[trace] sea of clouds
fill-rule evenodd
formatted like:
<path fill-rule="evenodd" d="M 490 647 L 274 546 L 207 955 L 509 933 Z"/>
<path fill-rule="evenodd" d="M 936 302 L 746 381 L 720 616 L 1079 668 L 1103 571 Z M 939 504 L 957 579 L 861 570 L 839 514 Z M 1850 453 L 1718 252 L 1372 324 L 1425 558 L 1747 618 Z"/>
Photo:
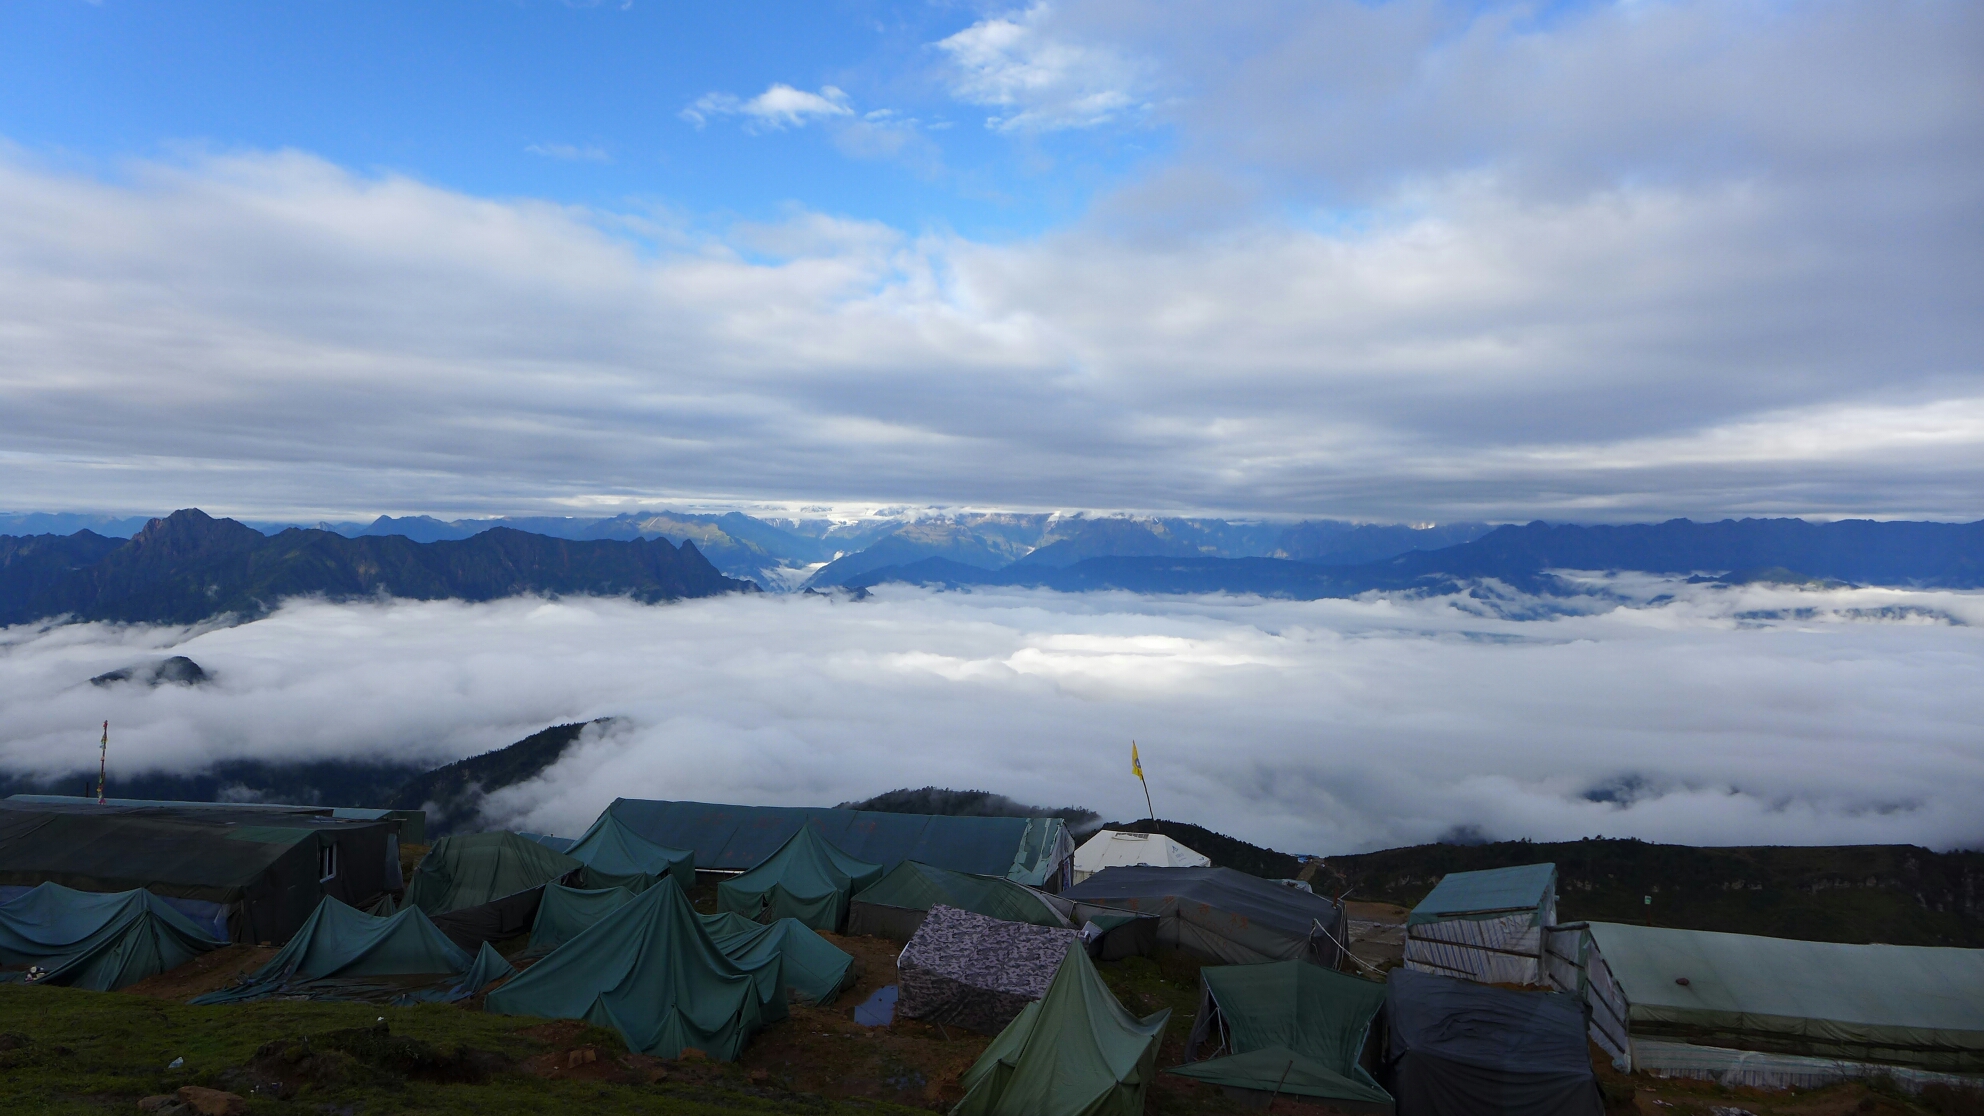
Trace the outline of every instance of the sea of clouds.
<path fill-rule="evenodd" d="M 216 759 L 378 758 L 443 762 L 504 745 L 552 723 L 613 716 L 540 778 L 494 795 L 491 809 L 517 827 L 575 835 L 615 796 L 826 805 L 902 786 L 976 787 L 1047 805 L 1085 804 L 1112 818 L 1141 816 L 1144 796 L 1128 770 L 1129 741 L 1138 741 L 1157 812 L 1291 851 L 1341 853 L 1453 837 L 1564 839 L 1597 834 L 1700 844 L 1911 842 L 1941 848 L 1984 845 L 1984 716 L 1984 593 L 1732 587 L 1592 578 L 1589 596 L 1541 599 L 1497 595 L 1297 602 L 1238 597 L 1166 598 L 1011 590 L 941 593 L 888 586 L 870 601 L 763 595 L 648 606 L 608 599 L 342 604 L 297 600 L 259 623 L 208 629 L 83 624 L 0 632 L 0 770 L 55 776 L 95 766 L 99 721 L 112 722 L 111 771 L 195 770 Z M 90 686 L 90 676 L 165 654 L 188 654 L 214 675 L 205 686 Z"/>

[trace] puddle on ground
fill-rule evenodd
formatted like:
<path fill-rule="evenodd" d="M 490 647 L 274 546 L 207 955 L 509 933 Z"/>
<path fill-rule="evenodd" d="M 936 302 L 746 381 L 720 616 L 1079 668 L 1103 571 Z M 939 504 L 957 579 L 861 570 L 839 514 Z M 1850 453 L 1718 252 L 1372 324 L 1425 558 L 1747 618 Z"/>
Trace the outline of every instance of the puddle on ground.
<path fill-rule="evenodd" d="M 892 1023 L 898 992 L 897 985 L 888 985 L 878 990 L 867 1000 L 854 1009 L 854 1019 L 860 1025 L 870 1027 L 887 1026 Z"/>

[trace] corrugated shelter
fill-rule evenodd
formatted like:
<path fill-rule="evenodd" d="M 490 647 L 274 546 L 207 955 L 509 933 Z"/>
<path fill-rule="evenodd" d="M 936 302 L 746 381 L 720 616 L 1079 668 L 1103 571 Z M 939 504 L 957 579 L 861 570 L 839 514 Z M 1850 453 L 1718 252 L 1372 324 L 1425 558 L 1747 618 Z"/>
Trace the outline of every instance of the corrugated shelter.
<path fill-rule="evenodd" d="M 956 872 L 913 861 L 904 861 L 870 886 L 856 893 L 850 903 L 847 932 L 856 935 L 876 935 L 907 942 L 921 925 L 929 909 L 939 904 L 996 918 L 1042 926 L 1065 927 L 1068 923 L 1039 892 L 1003 877 Z"/>
<path fill-rule="evenodd" d="M 831 1003 L 850 980 L 854 958 L 794 918 L 782 918 L 766 926 L 733 913 L 697 916 L 723 955 L 745 968 L 755 968 L 774 955 L 782 960 L 782 978 L 790 995 L 820 1005 Z"/>
<path fill-rule="evenodd" d="M 782 959 L 773 955 L 748 966 L 732 961 L 718 948 L 679 888 L 659 885 L 647 890 L 485 998 L 485 1010 L 503 1014 L 580 1019 L 618 1031 L 630 1050 L 665 1058 L 676 1058 L 691 1046 L 721 1060 L 736 1060 L 750 1035 L 787 1014 Z"/>
<path fill-rule="evenodd" d="M 695 886 L 695 863 L 692 851 L 663 847 L 645 839 L 608 812 L 602 814 L 585 834 L 563 852 L 586 865 L 586 883 L 591 888 L 626 887 L 635 892 L 642 891 L 664 876 L 672 876 L 685 892 Z"/>
<path fill-rule="evenodd" d="M 994 1034 L 1013 1021 L 1024 1007 L 1046 994 L 1070 945 L 1080 940 L 1073 930 L 1016 923 L 940 905 L 934 907 L 898 957 L 898 1012 L 902 1016 Z"/>
<path fill-rule="evenodd" d="M 151 891 L 219 940 L 257 942 L 284 942 L 306 921 L 324 896 L 358 907 L 371 906 L 400 885 L 394 822 L 214 807 L 106 806 L 0 800 L 0 887 L 26 890 L 46 881 L 89 892 Z"/>
<path fill-rule="evenodd" d="M 431 916 L 478 906 L 571 876 L 583 869 L 581 862 L 514 833 L 500 831 L 443 838 L 434 845 L 416 867 L 406 891 L 405 904 L 418 907 Z"/>
<path fill-rule="evenodd" d="M 194 999 L 196 1004 L 222 1004 L 276 996 L 376 1000 L 446 998 L 433 988 L 421 989 L 420 984 L 458 986 L 460 977 L 478 968 L 477 957 L 457 947 L 417 908 L 410 907 L 390 916 L 372 916 L 329 898 L 322 901 L 307 923 L 274 958 L 239 984 Z M 507 974 L 509 967 L 485 960 L 480 968 L 490 981 Z M 424 981 L 407 981 L 410 977 L 429 978 Z"/>
<path fill-rule="evenodd" d="M 1583 1008 L 1575 998 L 1565 993 L 1516 991 L 1404 969 L 1388 973 L 1386 1009 L 1388 1046 L 1382 1079 L 1396 1100 L 1398 1116 L 1603 1116 L 1603 1106 L 1588 1052 Z"/>
<path fill-rule="evenodd" d="M 889 869 L 908 859 L 956 871 L 1002 876 L 1030 886 L 1055 888 L 1065 881 L 1075 847 L 1061 819 L 962 817 L 803 807 L 744 806 L 695 802 L 618 799 L 606 811 L 649 841 L 664 847 L 692 850 L 698 870 L 741 873 L 764 861 L 804 825 L 814 829 L 835 847 L 856 858 Z"/>
<path fill-rule="evenodd" d="M 1212 860 L 1163 834 L 1107 830 L 1101 830 L 1077 847 L 1074 855 L 1073 878 L 1076 884 L 1107 867 L 1151 866 L 1160 867 L 1211 867 Z"/>
<path fill-rule="evenodd" d="M 230 811 L 266 811 L 323 816 L 346 820 L 373 821 L 389 821 L 397 823 L 397 837 L 404 844 L 425 845 L 425 811 L 358 807 L 331 807 L 295 804 L 108 798 L 102 804 L 112 806 L 145 807 L 161 807 L 192 810 L 215 809 Z M 89 797 L 52 795 L 16 794 L 8 800 L 32 804 L 42 803 L 97 806 L 99 800 Z"/>
<path fill-rule="evenodd" d="M 1484 983 L 1544 984 L 1544 930 L 1556 922 L 1556 868 L 1548 863 L 1449 874 L 1409 913 L 1405 951 L 1406 967 L 1421 972 L 1459 977 Z"/>
<path fill-rule="evenodd" d="M 51 883 L 45 883 L 0 905 L 0 964 L 11 971 L 0 972 L 0 980 L 22 980 L 29 965 L 44 970 L 35 982 L 111 992 L 172 968 L 219 946 L 219 942 L 159 898 L 144 890 L 109 893 L 82 892 Z"/>
<path fill-rule="evenodd" d="M 1076 901 L 1076 924 L 1091 920 L 1095 913 L 1130 913 L 1157 916 L 1157 942 L 1217 964 L 1250 964 L 1299 959 L 1334 968 L 1339 962 L 1345 931 L 1343 910 L 1330 900 L 1226 868 L 1119 867 L 1106 869 L 1064 892 L 1064 898 Z"/>
<path fill-rule="evenodd" d="M 1137 1116 L 1142 1112 L 1169 1014 L 1169 1008 L 1139 1020 L 1128 1013 L 1101 979 L 1083 949 L 1073 945 L 1066 952 L 1043 999 L 1030 1004 L 993 1041 L 960 1081 L 966 1092 L 951 1116 Z"/>
<path fill-rule="evenodd" d="M 1188 1063 L 1170 1071 L 1226 1087 L 1268 1095 L 1278 1092 L 1327 1099 L 1335 1106 L 1360 1112 L 1391 1113 L 1392 1099 L 1360 1063 L 1374 1020 L 1386 1000 L 1385 986 L 1297 961 L 1201 968 L 1202 1002 L 1184 1053 Z M 1196 1060 L 1203 1051 L 1210 1060 Z"/>
<path fill-rule="evenodd" d="M 746 872 L 718 885 L 718 909 L 765 921 L 794 917 L 812 929 L 838 931 L 845 926 L 848 905 L 854 892 L 865 888 L 882 878 L 883 866 L 859 860 L 832 845 L 812 827 L 802 827 L 767 859 Z"/>
<path fill-rule="evenodd" d="M 1670 1038 L 1702 1045 L 1905 1065 L 1950 1072 L 1984 1072 L 1984 950 L 1811 942 L 1737 934 L 1591 922 L 1590 930 L 1626 997 L 1633 1039 Z"/>

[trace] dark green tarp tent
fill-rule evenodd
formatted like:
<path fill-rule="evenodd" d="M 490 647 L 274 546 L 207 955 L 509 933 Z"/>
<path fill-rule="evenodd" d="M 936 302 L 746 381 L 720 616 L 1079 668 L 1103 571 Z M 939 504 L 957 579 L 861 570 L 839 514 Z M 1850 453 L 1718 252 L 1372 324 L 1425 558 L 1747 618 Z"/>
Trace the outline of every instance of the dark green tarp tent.
<path fill-rule="evenodd" d="M 952 1111 L 953 1116 L 1137 1116 L 1142 1110 L 1169 1013 L 1168 1009 L 1139 1020 L 1124 1010 L 1078 944 L 1070 947 L 1045 997 L 1027 1006 L 962 1077 L 965 1096 Z"/>
<path fill-rule="evenodd" d="M 1185 1051 L 1188 1064 L 1170 1071 L 1231 1088 L 1319 1097 L 1366 1111 L 1390 1112 L 1393 1100 L 1359 1063 L 1374 1019 L 1386 1000 L 1385 986 L 1295 960 L 1261 965 L 1204 967 L 1201 971 L 1202 1003 Z M 1197 1062 L 1201 1052 L 1216 1056 Z"/>
<path fill-rule="evenodd" d="M 635 898 L 635 893 L 624 887 L 582 889 L 548 883 L 545 887 L 531 930 L 527 951 L 534 954 L 542 954 L 576 937 L 596 923 Z"/>
<path fill-rule="evenodd" d="M 109 893 L 84 892 L 46 882 L 11 901 L 0 903 L 0 963 L 12 971 L 0 972 L 0 980 L 22 980 L 29 965 L 44 970 L 36 982 L 98 991 L 112 991 L 173 968 L 221 944 L 155 895 L 143 890 Z"/>
<path fill-rule="evenodd" d="M 679 887 L 656 885 L 616 910 L 487 997 L 484 1009 L 495 1013 L 584 1020 L 619 1032 L 630 1050 L 665 1058 L 676 1058 L 690 1046 L 721 1060 L 736 1060 L 750 1034 L 787 1014 L 781 958 L 773 956 L 746 967 L 731 960 L 715 944 Z"/>
<path fill-rule="evenodd" d="M 693 851 L 698 870 L 745 871 L 763 861 L 802 827 L 815 829 L 835 847 L 860 860 L 891 868 L 906 859 L 958 871 L 1002 876 L 1030 886 L 1055 887 L 1070 875 L 1074 846 L 1062 819 L 944 816 L 812 807 L 744 806 L 684 801 L 617 799 L 606 811 L 652 843 Z"/>
<path fill-rule="evenodd" d="M 242 983 L 197 998 L 195 1004 L 220 1004 L 280 995 L 330 999 L 397 999 L 414 991 L 422 983 L 384 978 L 429 977 L 460 977 L 475 968 L 477 959 L 450 942 L 418 908 L 410 907 L 388 917 L 371 916 L 328 897 L 286 946 Z M 507 974 L 485 958 L 482 970 L 491 980 Z M 456 979 L 439 982 L 451 988 L 461 983 Z M 434 998 L 431 991 L 415 998 Z"/>
<path fill-rule="evenodd" d="M 698 917 L 719 949 L 733 961 L 747 968 L 755 967 L 768 957 L 777 956 L 783 960 L 782 980 L 798 998 L 822 1005 L 832 1002 L 850 978 L 854 957 L 831 944 L 796 919 L 782 918 L 766 926 L 733 913 L 726 912 Z"/>
<path fill-rule="evenodd" d="M 1091 920 L 1097 911 L 1156 916 L 1158 945 L 1187 951 L 1200 959 L 1221 964 L 1254 964 L 1301 958 L 1332 969 L 1338 964 L 1347 926 L 1340 906 L 1307 891 L 1278 884 L 1223 867 L 1201 868 L 1121 866 L 1107 868 L 1063 891 L 1062 897 L 1075 902 L 1075 924 Z"/>
<path fill-rule="evenodd" d="M 851 894 L 876 882 L 884 874 L 882 866 L 860 861 L 836 848 L 809 826 L 798 830 L 784 845 L 749 871 L 718 885 L 718 909 L 762 921 L 791 917 L 817 930 L 839 931 L 845 924 Z"/>
<path fill-rule="evenodd" d="M 218 939 L 248 942 L 284 942 L 308 919 L 323 896 L 364 908 L 400 886 L 398 862 L 393 852 L 397 822 L 225 807 L 124 806 L 0 800 L 0 887 L 28 889 L 48 881 L 88 892 L 151 891 Z"/>
<path fill-rule="evenodd" d="M 602 814 L 587 833 L 565 850 L 566 854 L 586 865 L 586 883 L 589 888 L 625 887 L 634 892 L 642 891 L 664 876 L 672 876 L 686 893 L 695 886 L 695 863 L 692 851 L 663 847 L 643 838 L 608 812 Z"/>
<path fill-rule="evenodd" d="M 502 831 L 446 837 L 437 842 L 419 863 L 405 893 L 405 905 L 417 907 L 432 916 L 481 905 L 562 879 L 584 867 L 579 861 L 514 833 Z"/>
<path fill-rule="evenodd" d="M 1383 1075 L 1401 1116 L 1602 1116 L 1603 1107 L 1588 1049 L 1583 1005 L 1569 994 L 1516 991 L 1399 968 L 1388 973 L 1386 1010 L 1388 1046 Z"/>
<path fill-rule="evenodd" d="M 913 936 L 931 907 L 939 904 L 1009 921 L 1056 927 L 1069 925 L 1038 893 L 1005 877 L 951 871 L 914 861 L 904 861 L 870 886 L 855 893 L 850 903 L 847 930 L 849 934 L 882 936 L 905 942 Z"/>

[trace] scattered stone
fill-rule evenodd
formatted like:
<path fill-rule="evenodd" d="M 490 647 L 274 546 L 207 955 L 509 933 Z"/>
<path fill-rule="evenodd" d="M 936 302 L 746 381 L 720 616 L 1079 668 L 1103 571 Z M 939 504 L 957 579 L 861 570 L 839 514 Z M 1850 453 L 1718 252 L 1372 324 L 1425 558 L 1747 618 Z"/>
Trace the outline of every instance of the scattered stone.
<path fill-rule="evenodd" d="M 707 1062 L 712 1061 L 707 1053 L 697 1048 L 691 1047 L 684 1047 L 680 1053 L 679 1060 L 686 1062 Z"/>
<path fill-rule="evenodd" d="M 248 1107 L 246 1099 L 236 1094 L 189 1084 L 178 1089 L 176 1095 L 178 1100 L 197 1116 L 246 1116 Z"/>
<path fill-rule="evenodd" d="M 137 1103 L 141 1111 L 161 1116 L 182 1111 L 184 1107 L 175 1096 L 168 1094 L 146 1096 Z"/>
<path fill-rule="evenodd" d="M 571 1050 L 567 1055 L 566 1064 L 567 1068 L 575 1068 L 581 1065 L 593 1063 L 597 1060 L 597 1052 L 595 1048 L 589 1047 L 582 1047 Z"/>

